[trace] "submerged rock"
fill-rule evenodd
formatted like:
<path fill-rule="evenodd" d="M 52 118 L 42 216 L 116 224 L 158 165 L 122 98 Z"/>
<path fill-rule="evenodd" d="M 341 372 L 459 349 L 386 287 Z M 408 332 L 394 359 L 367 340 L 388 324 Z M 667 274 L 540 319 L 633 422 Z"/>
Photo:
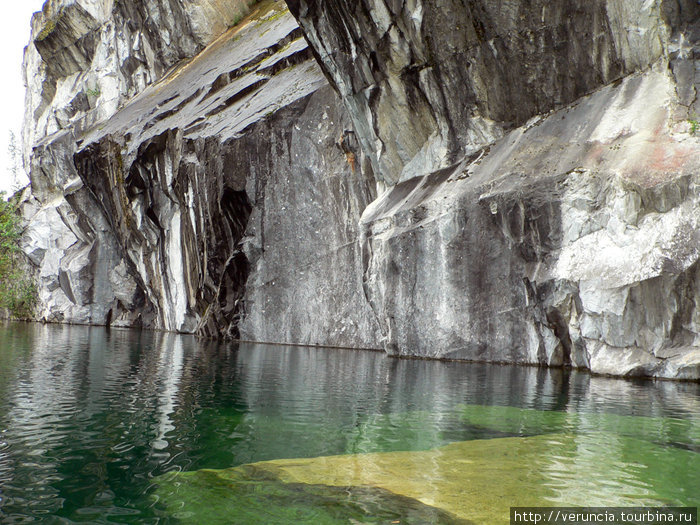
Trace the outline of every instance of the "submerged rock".
<path fill-rule="evenodd" d="M 213 470 L 199 471 L 192 475 L 167 476 L 159 484 L 157 495 L 159 505 L 165 507 L 164 515 L 175 519 L 180 523 L 241 524 L 263 523 L 273 525 L 302 524 L 341 525 L 349 523 L 401 523 L 409 525 L 468 525 L 473 522 L 458 518 L 448 512 L 422 503 L 416 499 L 396 494 L 386 489 L 367 486 L 336 486 L 281 482 L 265 472 L 252 468 L 243 468 L 222 473 Z"/>
<path fill-rule="evenodd" d="M 565 433 L 574 430 L 578 433 L 586 433 L 600 431 L 631 437 L 640 438 L 657 443 L 671 443 L 682 448 L 695 449 L 700 443 L 700 420 L 690 418 L 648 417 L 628 416 L 605 412 L 574 413 L 561 411 L 546 411 L 503 406 L 464 405 L 460 408 L 462 421 L 475 427 L 512 434 L 533 435 L 540 433 Z"/>
<path fill-rule="evenodd" d="M 594 506 L 622 507 L 639 506 L 696 506 L 698 497 L 687 490 L 698 482 L 698 474 L 687 466 L 698 464 L 697 453 L 679 448 L 662 446 L 649 441 L 606 432 L 593 432 L 574 435 L 562 433 L 457 442 L 433 450 L 413 452 L 393 452 L 268 461 L 222 470 L 204 470 L 165 475 L 158 478 L 156 495 L 160 504 L 176 517 L 205 516 L 213 522 L 240 515 L 268 522 L 279 508 L 289 508 L 288 492 L 298 492 L 301 501 L 324 495 L 323 510 L 344 508 L 339 517 L 351 518 L 352 504 L 357 500 L 366 505 L 407 505 L 407 524 L 422 507 L 433 511 L 431 523 L 509 523 L 509 507 Z M 259 500 L 245 497 L 256 488 L 268 504 L 262 509 Z M 405 499 L 403 503 L 382 498 L 387 493 Z M 301 514 L 298 523 L 313 523 L 307 516 Z"/>

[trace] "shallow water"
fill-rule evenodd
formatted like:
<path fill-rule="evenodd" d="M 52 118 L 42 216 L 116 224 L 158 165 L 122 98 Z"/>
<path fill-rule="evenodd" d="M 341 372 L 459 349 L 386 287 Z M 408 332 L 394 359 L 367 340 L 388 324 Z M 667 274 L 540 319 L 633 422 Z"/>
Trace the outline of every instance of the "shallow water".
<path fill-rule="evenodd" d="M 381 353 L 257 345 L 218 344 L 170 334 L 95 328 L 12 324 L 0 326 L 0 522 L 99 523 L 506 523 L 510 505 L 699 505 L 700 495 L 700 384 L 614 380 L 558 370 L 390 359 Z"/>

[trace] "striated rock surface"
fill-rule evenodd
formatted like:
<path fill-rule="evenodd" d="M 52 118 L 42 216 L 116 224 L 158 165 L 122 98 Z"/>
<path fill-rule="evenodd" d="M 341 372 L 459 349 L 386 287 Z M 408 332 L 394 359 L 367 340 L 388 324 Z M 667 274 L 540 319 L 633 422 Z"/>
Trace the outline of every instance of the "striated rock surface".
<path fill-rule="evenodd" d="M 136 326 L 271 342 L 379 348 L 394 355 L 577 367 L 604 374 L 700 379 L 699 263 L 700 253 L 698 100 L 700 8 L 693 0 L 638 2 L 606 0 L 567 3 L 470 0 L 349 2 L 345 0 L 287 0 L 257 2 L 250 17 L 239 20 L 249 5 L 238 1 L 126 0 L 50 1 L 34 19 L 33 40 L 25 56 L 28 84 L 25 160 L 31 169 L 32 197 L 26 198 L 24 249 L 40 276 L 40 318 L 53 321 Z"/>
<path fill-rule="evenodd" d="M 78 176 L 73 159 L 79 136 L 86 130 L 107 120 L 129 99 L 163 76 L 166 71 L 180 61 L 195 54 L 245 12 L 247 4 L 242 1 L 217 2 L 206 0 L 185 3 L 177 1 L 137 2 L 102 0 L 50 0 L 32 19 L 32 40 L 25 51 L 25 81 L 27 88 L 23 136 L 25 164 L 31 173 L 32 198 L 24 205 L 24 215 L 28 222 L 23 244 L 31 262 L 36 266 L 39 285 L 39 304 L 37 316 L 41 320 L 102 324 L 130 325 L 143 323 L 142 316 L 151 317 L 142 291 L 129 270 L 111 226 L 111 221 Z M 208 18 L 205 13 L 217 14 Z"/>
<path fill-rule="evenodd" d="M 104 125 L 86 134 L 76 160 L 79 174 L 113 219 L 119 237 L 157 313 L 156 327 L 215 335 L 222 333 L 246 339 L 339 345 L 376 345 L 375 324 L 362 293 L 357 220 L 373 196 L 359 169 L 354 170 L 336 143 L 350 124 L 313 60 L 293 18 L 279 3 L 208 48 L 202 55 L 134 100 Z"/>
<path fill-rule="evenodd" d="M 304 344 L 378 347 L 378 325 L 364 296 L 359 245 L 359 216 L 374 197 L 374 186 L 349 156 L 358 149 L 348 118 L 315 62 L 295 21 L 282 2 L 263 2 L 255 13 L 152 86 L 144 89 L 109 117 L 90 125 L 85 118 L 38 142 L 32 151 L 33 175 L 48 185 L 54 172 L 61 195 L 54 206 L 44 206 L 31 221 L 25 237 L 25 250 L 40 267 L 43 316 L 50 320 L 112 324 L 128 324 L 209 335 Z M 83 239 L 78 235 L 97 229 L 102 237 Z M 68 224 L 70 231 L 50 229 L 52 224 Z M 89 226 L 78 223 L 89 216 Z"/>
<path fill-rule="evenodd" d="M 25 52 L 25 75 L 28 88 L 25 109 L 24 143 L 25 147 L 25 163 L 30 164 L 32 148 L 44 138 L 69 127 L 79 133 L 108 118 L 129 99 L 160 78 L 172 67 L 184 59 L 194 56 L 244 14 L 252 1 L 238 0 L 198 0 L 187 2 L 176 0 L 159 0 L 144 2 L 104 0 L 47 0 L 42 11 L 35 14 L 32 20 L 32 40 Z M 33 180 L 36 194 L 41 183 L 51 180 Z"/>
<path fill-rule="evenodd" d="M 668 104 L 674 89 L 666 73 L 653 71 L 625 79 L 620 85 L 605 88 L 569 107 L 511 132 L 476 158 L 468 158 L 456 166 L 396 185 L 369 207 L 362 219 L 370 261 L 366 276 L 374 309 L 380 312 L 388 350 L 398 354 L 556 365 L 572 365 L 603 373 L 636 373 L 696 377 L 698 372 L 697 269 L 700 229 L 697 190 L 700 162 L 698 139 L 685 132 L 668 130 Z M 663 102 L 649 109 L 650 100 Z M 634 121 L 625 121 L 624 115 L 634 115 Z"/>
<path fill-rule="evenodd" d="M 315 49 L 319 61 L 349 109 L 361 143 L 371 162 L 378 179 L 390 185 L 452 164 L 502 135 L 504 130 L 524 123 L 527 119 L 573 102 L 595 89 L 649 65 L 676 48 L 675 55 L 692 54 L 693 27 L 700 8 L 694 0 L 670 0 L 643 3 L 623 0 L 580 0 L 568 3 L 540 1 L 441 0 L 427 3 L 421 0 L 362 2 L 351 0 L 288 0 L 288 4 Z"/>
<path fill-rule="evenodd" d="M 353 118 L 359 140 L 377 179 L 389 187 L 362 215 L 366 293 L 380 322 L 386 350 L 396 355 L 574 366 L 605 374 L 700 378 L 700 327 L 697 322 L 699 216 L 697 197 L 700 145 L 693 120 L 698 111 L 699 6 L 693 1 L 644 2 L 605 1 L 565 3 L 508 1 L 374 2 L 292 0 L 288 3 Z"/>

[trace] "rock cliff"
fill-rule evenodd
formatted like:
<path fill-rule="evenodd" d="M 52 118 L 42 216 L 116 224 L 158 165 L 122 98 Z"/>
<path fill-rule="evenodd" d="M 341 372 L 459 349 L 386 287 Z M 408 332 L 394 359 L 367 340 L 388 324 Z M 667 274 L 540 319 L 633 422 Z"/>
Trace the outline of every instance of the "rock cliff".
<path fill-rule="evenodd" d="M 26 199 L 24 248 L 40 279 L 39 319 L 64 322 L 136 326 L 271 342 L 381 348 L 395 355 L 582 367 L 597 373 L 700 379 L 700 269 L 698 70 L 700 7 L 692 0 L 637 2 L 602 0 L 565 3 L 479 0 L 401 1 L 294 0 L 265 2 L 153 0 L 67 0 L 48 3 L 36 17 L 25 61 L 28 83 L 24 160 L 31 169 L 32 197 Z"/>
<path fill-rule="evenodd" d="M 237 2 L 202 2 L 202 11 L 196 11 L 191 3 L 144 2 L 94 3 L 106 12 L 104 24 L 85 33 L 106 42 L 104 54 L 117 53 L 109 66 L 96 57 L 73 73 L 70 96 L 55 94 L 39 120 L 27 118 L 26 137 L 35 200 L 25 203 L 29 224 L 23 246 L 40 271 L 40 318 L 53 321 L 134 326 L 270 341 L 347 346 L 377 347 L 378 326 L 364 297 L 358 237 L 360 214 L 375 197 L 373 184 L 347 156 L 356 146 L 347 115 L 316 65 L 298 27 L 282 2 L 262 2 L 252 13 L 203 49 L 213 30 L 203 7 L 233 12 Z M 46 13 L 35 18 L 34 47 L 27 48 L 27 73 L 61 84 L 78 51 L 63 49 L 51 59 L 44 57 L 36 32 L 45 25 Z M 81 25 L 87 9 L 73 5 L 59 7 L 61 23 L 70 28 Z M 95 99 L 67 122 L 57 118 L 71 98 Z M 30 88 L 27 112 L 39 106 Z M 116 76 L 112 98 L 103 86 Z M 91 78 L 99 88 L 88 88 L 82 77 Z"/>
<path fill-rule="evenodd" d="M 292 0 L 288 3 L 315 50 L 315 54 L 351 114 L 359 140 L 377 178 L 388 187 L 361 217 L 367 296 L 381 324 L 385 349 L 394 354 L 583 367 L 598 373 L 696 377 L 700 374 L 698 342 L 698 213 L 697 190 L 700 144 L 697 133 L 700 6 L 691 1 L 631 2 L 620 0 L 566 3 L 468 0 L 377 2 Z"/>
<path fill-rule="evenodd" d="M 122 254 L 109 217 L 85 187 L 76 170 L 73 157 L 80 137 L 85 131 L 106 121 L 132 97 L 163 76 L 170 68 L 200 51 L 230 24 L 239 19 L 249 8 L 243 0 L 220 2 L 201 0 L 185 3 L 176 1 L 132 2 L 105 0 L 49 0 L 33 18 L 31 42 L 25 51 L 24 73 L 27 89 L 23 136 L 25 165 L 30 173 L 32 196 L 25 204 L 24 215 L 30 221 L 24 237 L 24 251 L 36 267 L 39 284 L 39 306 L 37 317 L 42 320 L 104 324 L 141 324 L 142 312 L 148 308 Z"/>

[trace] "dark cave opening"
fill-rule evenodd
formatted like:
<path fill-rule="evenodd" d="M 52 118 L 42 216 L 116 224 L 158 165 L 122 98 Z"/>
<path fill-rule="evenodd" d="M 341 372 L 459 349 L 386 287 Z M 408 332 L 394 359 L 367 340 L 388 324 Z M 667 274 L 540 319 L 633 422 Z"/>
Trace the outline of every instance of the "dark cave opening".
<path fill-rule="evenodd" d="M 245 313 L 243 298 L 250 268 L 247 256 L 240 250 L 240 242 L 244 235 L 252 209 L 245 191 L 237 191 L 229 188 L 225 188 L 221 198 L 220 204 L 224 233 L 227 242 L 223 243 L 227 251 L 226 263 L 221 276 L 218 297 L 218 306 L 226 326 L 222 327 L 227 337 L 239 338 L 238 324 Z"/>

